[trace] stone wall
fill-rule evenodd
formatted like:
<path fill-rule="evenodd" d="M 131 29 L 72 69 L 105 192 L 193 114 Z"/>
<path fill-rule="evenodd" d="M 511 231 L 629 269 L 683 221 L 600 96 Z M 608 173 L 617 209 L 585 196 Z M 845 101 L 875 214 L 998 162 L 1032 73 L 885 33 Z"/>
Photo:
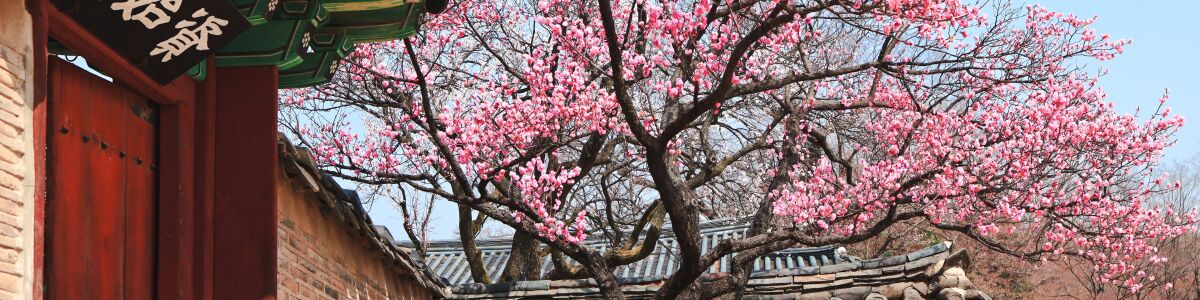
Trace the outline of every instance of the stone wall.
<path fill-rule="evenodd" d="M 342 220 L 325 208 L 312 188 L 300 182 L 290 180 L 281 174 L 279 182 L 279 211 L 278 260 L 279 275 L 278 299 L 432 299 L 434 294 L 413 280 L 411 272 L 388 258 L 348 223 Z"/>
<path fill-rule="evenodd" d="M 32 144 L 32 114 L 34 72 L 34 60 L 32 40 L 32 19 L 25 9 L 25 0 L 0 0 L 0 299 L 32 299 L 33 273 L 33 198 L 34 194 Z"/>

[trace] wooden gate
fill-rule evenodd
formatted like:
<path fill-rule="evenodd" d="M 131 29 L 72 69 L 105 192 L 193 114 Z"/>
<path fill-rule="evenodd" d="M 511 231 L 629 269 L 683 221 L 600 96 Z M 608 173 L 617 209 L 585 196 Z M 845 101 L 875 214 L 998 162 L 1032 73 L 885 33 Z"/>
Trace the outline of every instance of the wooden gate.
<path fill-rule="evenodd" d="M 151 299 L 154 294 L 156 250 L 157 140 L 156 109 L 146 98 L 125 88 L 97 77 L 71 64 L 52 57 L 49 62 L 48 165 L 46 216 L 46 246 L 45 291 L 48 299 Z"/>

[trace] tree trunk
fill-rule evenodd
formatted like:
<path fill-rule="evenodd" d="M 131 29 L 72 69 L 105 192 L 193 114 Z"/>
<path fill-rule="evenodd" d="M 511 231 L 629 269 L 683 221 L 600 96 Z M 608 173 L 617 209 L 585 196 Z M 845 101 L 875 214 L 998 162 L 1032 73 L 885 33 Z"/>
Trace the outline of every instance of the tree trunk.
<path fill-rule="evenodd" d="M 592 278 L 596 280 L 597 285 L 605 299 L 625 300 L 626 298 L 621 287 L 613 273 L 608 267 L 603 256 L 597 252 L 592 251 L 588 255 L 585 264 L 588 268 L 588 272 L 592 273 Z"/>
<path fill-rule="evenodd" d="M 482 261 L 482 256 L 475 242 L 478 231 L 473 221 L 471 214 L 471 208 L 465 205 L 458 205 L 459 213 L 459 233 L 461 242 L 463 246 L 464 255 L 468 262 L 471 271 L 472 279 L 477 283 L 482 283 L 486 284 L 491 283 Z"/>
<path fill-rule="evenodd" d="M 680 263 L 679 268 L 671 278 L 667 279 L 656 294 L 655 299 L 678 299 L 691 283 L 698 279 L 705 269 L 697 265 L 702 257 L 700 242 L 699 217 L 694 194 L 672 169 L 669 165 L 666 153 L 648 153 L 647 158 L 647 165 L 665 208 L 669 217 L 679 250 Z"/>
<path fill-rule="evenodd" d="M 509 258 L 507 262 L 503 273 L 498 282 L 510 282 L 528 280 L 540 280 L 541 274 L 541 256 L 538 255 L 539 244 L 530 234 L 518 231 L 514 234 Z"/>

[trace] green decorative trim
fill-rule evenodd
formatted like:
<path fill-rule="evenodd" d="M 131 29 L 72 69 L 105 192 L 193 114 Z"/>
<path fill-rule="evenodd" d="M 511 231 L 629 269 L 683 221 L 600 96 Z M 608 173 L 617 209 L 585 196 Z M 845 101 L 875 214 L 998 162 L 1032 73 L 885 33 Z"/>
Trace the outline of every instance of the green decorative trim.
<path fill-rule="evenodd" d="M 324 26 L 329 21 L 329 11 L 321 5 L 320 1 L 314 0 L 286 0 L 281 3 L 276 19 L 285 20 L 309 20 L 313 26 L 319 28 Z"/>
<path fill-rule="evenodd" d="M 315 51 L 333 51 L 341 58 L 343 58 L 351 52 L 355 46 L 349 39 L 345 29 L 340 28 L 312 35 L 311 46 Z"/>
<path fill-rule="evenodd" d="M 249 21 L 251 25 L 259 25 L 267 23 L 271 19 L 278 1 L 279 0 L 229 0 L 242 14 Z"/>
<path fill-rule="evenodd" d="M 206 79 L 207 71 L 207 64 L 208 60 L 206 59 L 189 69 L 185 74 L 191 78 L 195 81 L 202 81 Z"/>

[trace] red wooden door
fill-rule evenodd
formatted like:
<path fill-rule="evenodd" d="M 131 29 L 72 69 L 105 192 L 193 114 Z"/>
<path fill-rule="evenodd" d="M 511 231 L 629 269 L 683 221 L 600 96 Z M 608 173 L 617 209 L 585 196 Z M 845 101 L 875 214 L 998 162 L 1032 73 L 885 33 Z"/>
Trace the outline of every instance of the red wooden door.
<path fill-rule="evenodd" d="M 48 165 L 46 216 L 46 295 L 48 299 L 151 299 L 154 294 L 156 206 L 157 184 L 156 174 L 157 154 L 156 111 L 146 98 L 121 86 L 108 82 L 64 61 L 53 58 L 49 62 Z"/>

